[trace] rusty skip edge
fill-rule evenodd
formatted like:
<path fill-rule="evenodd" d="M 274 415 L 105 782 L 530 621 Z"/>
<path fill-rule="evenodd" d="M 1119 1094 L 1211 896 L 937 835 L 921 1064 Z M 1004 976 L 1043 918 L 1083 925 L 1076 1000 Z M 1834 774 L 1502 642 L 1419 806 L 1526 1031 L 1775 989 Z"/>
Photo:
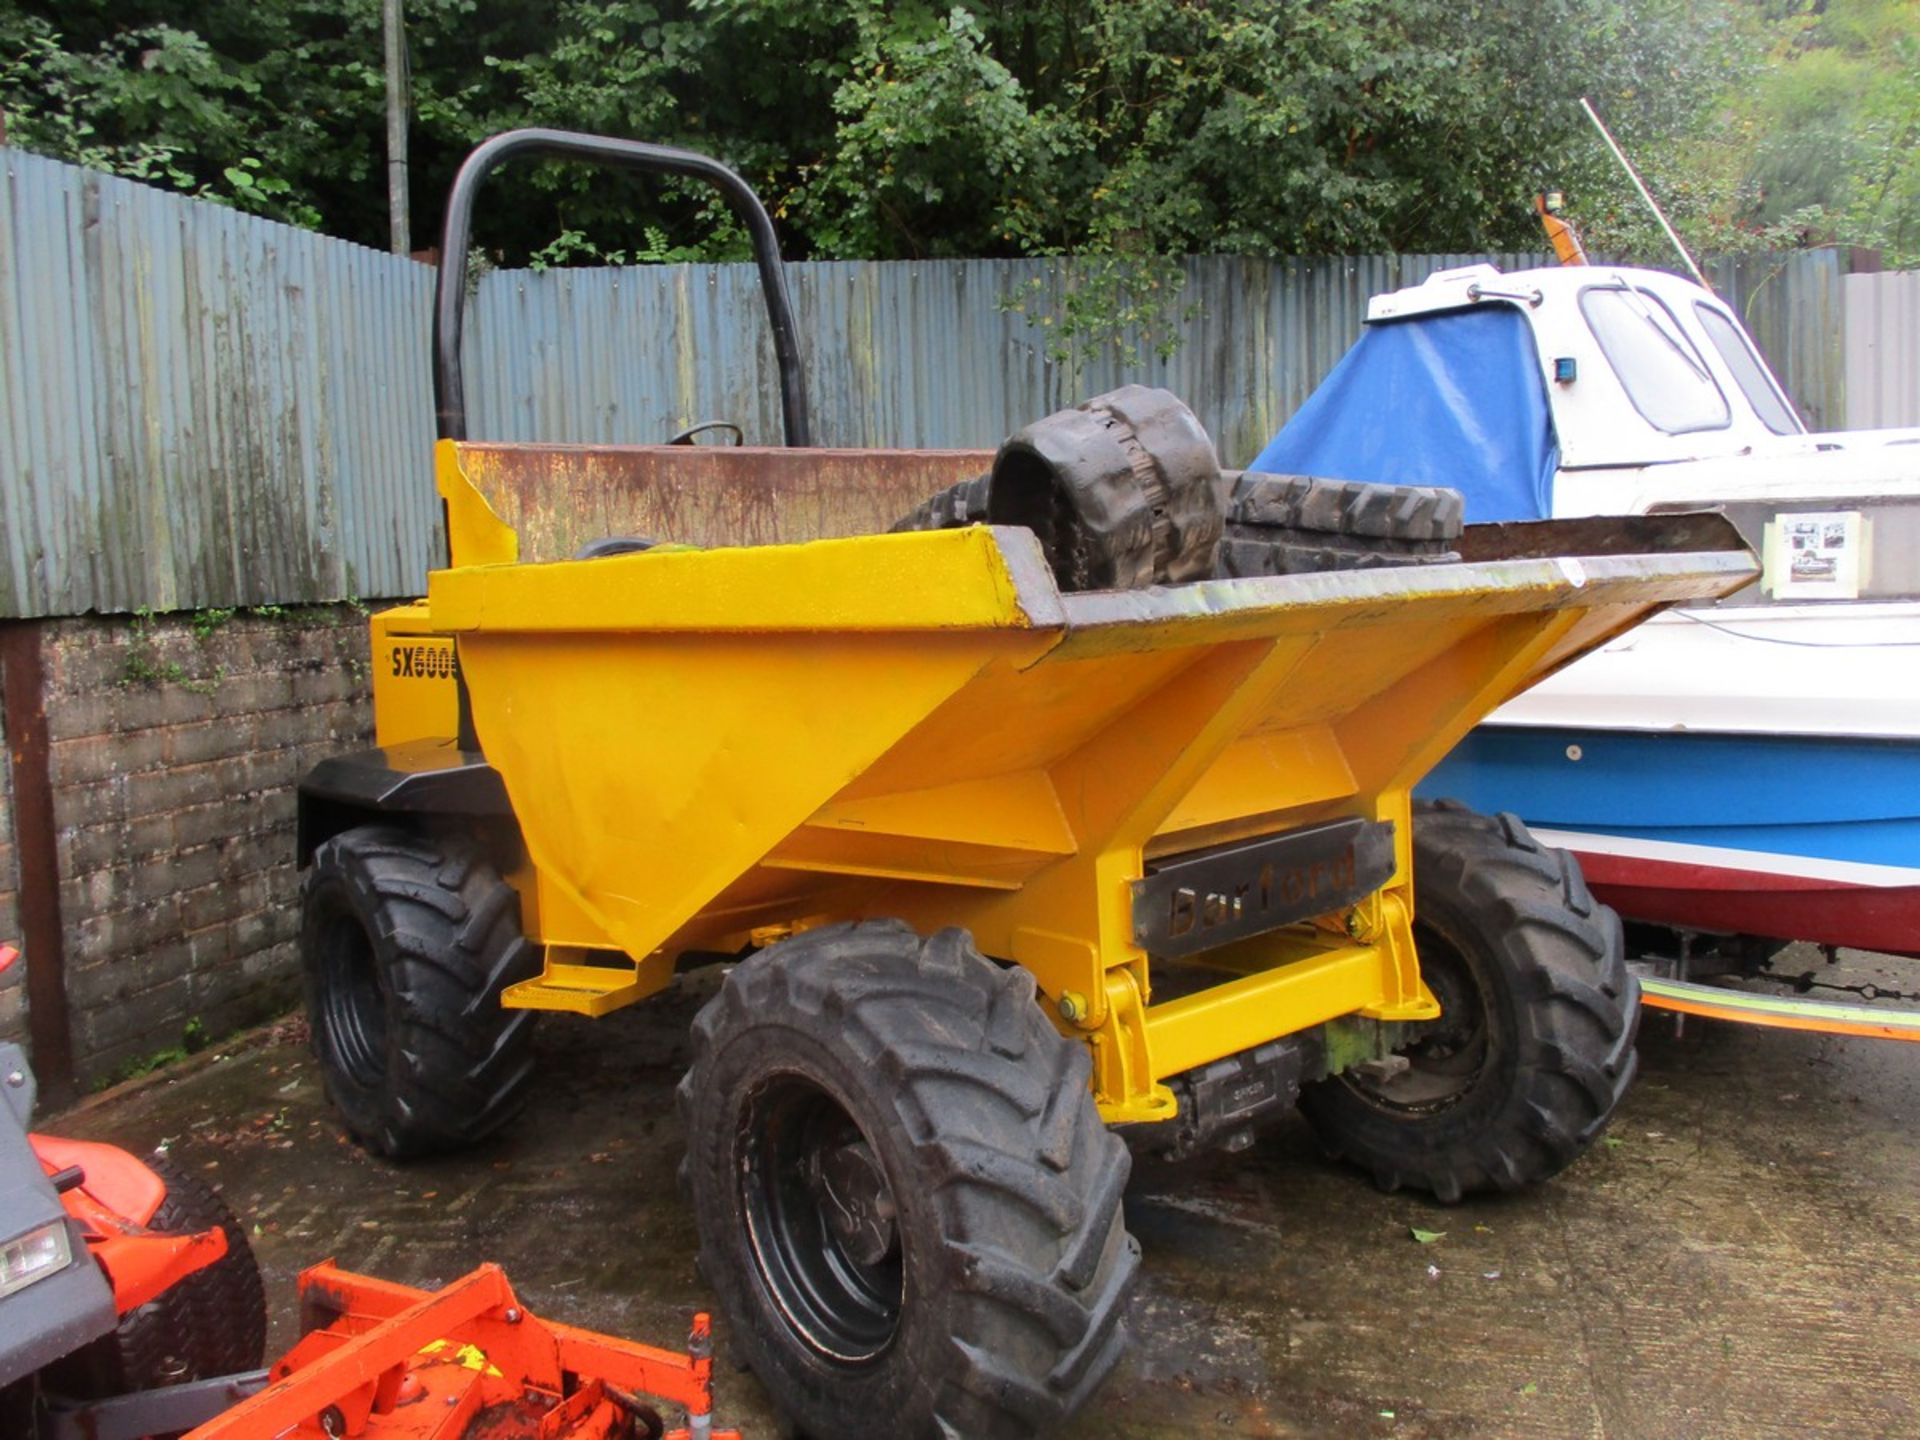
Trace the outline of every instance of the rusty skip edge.
<path fill-rule="evenodd" d="M 502 521 L 518 533 L 525 560 L 570 559 L 585 542 L 611 535 L 644 535 L 654 539 L 709 547 L 778 544 L 883 532 L 932 494 L 992 467 L 992 450 L 858 450 L 683 446 L 594 447 L 530 445 L 461 444 L 459 468 Z"/>
<path fill-rule="evenodd" d="M 1091 630 L 1165 620 L 1197 623 L 1235 611 L 1254 620 L 1261 612 L 1340 606 L 1377 620 L 1380 606 L 1449 599 L 1471 600 L 1482 610 L 1516 610 L 1605 605 L 1652 609 L 1687 600 L 1718 598 L 1740 588 L 1759 575 L 1759 562 L 1731 523 L 1714 512 L 1635 518 L 1627 524 L 1618 517 L 1470 527 L 1461 544 L 1462 563 L 1332 571 L 1286 576 L 1204 581 L 1178 587 L 1068 594 L 1060 600 L 1069 629 Z"/>
<path fill-rule="evenodd" d="M 1647 515 L 1609 516 L 1471 525 L 1464 529 L 1457 547 L 1464 562 L 1541 558 L 1572 558 L 1745 552 L 1757 574 L 1759 563 L 1733 523 L 1718 511 L 1700 510 Z"/>

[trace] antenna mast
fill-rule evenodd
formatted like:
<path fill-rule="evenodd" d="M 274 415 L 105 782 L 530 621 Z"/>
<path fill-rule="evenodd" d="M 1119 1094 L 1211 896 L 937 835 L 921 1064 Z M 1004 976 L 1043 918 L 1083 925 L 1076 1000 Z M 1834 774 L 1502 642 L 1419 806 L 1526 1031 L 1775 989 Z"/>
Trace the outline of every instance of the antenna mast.
<path fill-rule="evenodd" d="M 1588 99 L 1582 95 L 1578 102 L 1632 183 L 1697 282 L 1704 288 L 1712 291 L 1712 287 L 1666 217 L 1636 170 Z"/>

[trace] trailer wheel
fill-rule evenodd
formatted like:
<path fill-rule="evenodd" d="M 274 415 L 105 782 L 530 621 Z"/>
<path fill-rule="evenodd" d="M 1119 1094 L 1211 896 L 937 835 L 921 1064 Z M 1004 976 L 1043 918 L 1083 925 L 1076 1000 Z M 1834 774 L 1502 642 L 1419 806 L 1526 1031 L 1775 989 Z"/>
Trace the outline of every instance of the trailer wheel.
<path fill-rule="evenodd" d="M 395 827 L 373 825 L 346 831 L 317 848 L 305 885 L 302 951 L 313 1045 L 330 1095 L 355 1139 L 381 1155 L 405 1157 L 456 1149 L 479 1141 L 505 1125 L 524 1103 L 532 1070 L 532 1012 L 503 1010 L 498 999 L 507 985 L 538 973 L 538 956 L 520 932 L 517 896 L 471 839 L 427 837 Z"/>
<path fill-rule="evenodd" d="M 1304 476 L 1244 472 L 1225 476 L 1228 493 L 1223 537 L 1215 560 L 1218 577 L 1245 577 L 1452 562 L 1459 558 L 1452 548 L 1462 530 L 1464 502 L 1459 492 L 1445 488 L 1342 481 Z"/>
<path fill-rule="evenodd" d="M 1444 1009 L 1400 1052 L 1406 1067 L 1384 1077 L 1349 1071 L 1306 1088 L 1299 1103 L 1327 1148 L 1369 1172 L 1381 1189 L 1417 1188 L 1449 1204 L 1474 1191 L 1519 1189 L 1558 1173 L 1598 1138 L 1635 1074 L 1640 987 L 1626 966 L 1620 922 L 1614 912 L 1591 897 L 1572 855 L 1539 844 L 1514 815 L 1482 816 L 1453 802 L 1416 806 L 1413 820 L 1415 929 L 1422 974 Z"/>
<path fill-rule="evenodd" d="M 78 1399 L 103 1398 L 191 1380 L 255 1370 L 261 1366 L 266 1342 L 265 1294 L 259 1268 L 243 1229 L 222 1199 L 200 1179 L 163 1157 L 148 1162 L 165 1183 L 166 1197 L 147 1228 L 164 1233 L 193 1233 L 219 1227 L 224 1233 L 228 1250 L 218 1261 L 184 1278 L 145 1305 L 121 1317 L 116 1329 L 48 1370 L 48 1388 Z"/>
<path fill-rule="evenodd" d="M 1075 1412 L 1106 1377 L 1125 1345 L 1121 1315 L 1139 1259 L 1120 1202 L 1131 1162 L 1123 1142 L 1103 1126 L 1089 1091 L 1089 1052 L 1057 1034 L 1035 1002 L 1032 976 L 986 962 L 959 929 L 926 940 L 891 921 L 824 927 L 774 946 L 739 965 L 695 1021 L 693 1063 L 678 1092 L 689 1148 L 683 1172 L 699 1225 L 701 1266 L 743 1357 L 804 1432 L 821 1436 L 1014 1440 L 1047 1431 Z"/>

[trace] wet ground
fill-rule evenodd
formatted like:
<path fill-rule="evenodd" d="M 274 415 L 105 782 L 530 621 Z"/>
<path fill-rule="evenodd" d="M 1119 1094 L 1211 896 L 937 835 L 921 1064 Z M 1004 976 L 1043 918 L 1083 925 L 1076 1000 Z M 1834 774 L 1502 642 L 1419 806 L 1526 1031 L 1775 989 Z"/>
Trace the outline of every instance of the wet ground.
<path fill-rule="evenodd" d="M 1146 1251 L 1130 1358 L 1070 1436 L 1613 1437 L 1920 1436 L 1920 1046 L 1688 1022 L 1684 1035 L 1650 1012 L 1642 1034 L 1643 1073 L 1605 1143 L 1555 1181 L 1525 1196 L 1445 1207 L 1376 1192 L 1361 1178 L 1322 1159 L 1296 1117 L 1247 1154 L 1179 1167 L 1137 1167 L 1127 1214 Z M 550 1020 L 541 1036 L 545 1079 L 530 1110 L 505 1137 L 468 1156 L 398 1167 L 366 1157 L 340 1136 L 295 1023 L 138 1088 L 105 1097 L 49 1128 L 144 1149 L 158 1142 L 214 1182 L 252 1227 L 273 1310 L 272 1352 L 292 1342 L 295 1274 L 324 1256 L 384 1277 L 433 1287 L 488 1259 L 503 1263 L 525 1302 L 545 1316 L 677 1348 L 692 1310 L 709 1303 L 693 1270 L 693 1224 L 673 1181 L 681 1143 L 670 1095 L 684 1060 L 686 1024 L 708 980 L 693 978 L 684 992 L 599 1021 Z M 720 1418 L 757 1438 L 781 1433 L 753 1379 L 727 1369 L 720 1384 Z M 1913 988 L 1918 965 L 1849 957 L 1847 974 Z"/>

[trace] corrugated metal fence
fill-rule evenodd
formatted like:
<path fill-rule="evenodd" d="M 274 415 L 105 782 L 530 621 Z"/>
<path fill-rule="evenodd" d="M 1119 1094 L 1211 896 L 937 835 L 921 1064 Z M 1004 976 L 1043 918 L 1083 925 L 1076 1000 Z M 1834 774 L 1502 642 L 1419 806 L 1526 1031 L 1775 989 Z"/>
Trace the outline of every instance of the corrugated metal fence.
<path fill-rule="evenodd" d="M 0 149 L 0 616 L 128 611 L 417 593 L 436 544 L 429 462 L 433 411 L 426 345 L 432 272 L 415 263 L 31 155 Z M 1066 364 L 1054 358 L 1058 329 L 1030 322 L 1098 283 L 1098 271 L 1069 261 L 821 263 L 789 267 L 818 444 L 985 447 L 1048 411 L 1132 379 L 1168 387 L 1192 402 L 1230 465 L 1248 460 L 1311 391 L 1356 337 L 1367 297 L 1479 256 L 1395 256 L 1272 262 L 1220 257 L 1189 260 L 1165 324 Z M 649 442 L 704 418 L 734 420 L 762 444 L 780 438 L 773 358 L 753 271 L 747 266 L 666 266 L 631 269 L 488 273 L 479 283 L 466 335 L 475 438 Z M 1721 268 L 1717 274 L 1814 423 L 1837 424 L 1841 402 L 1839 269 L 1830 254 Z M 1182 342 L 1164 359 L 1155 347 L 1171 328 Z M 1496 256 L 1507 267 L 1545 262 L 1541 256 Z"/>
<path fill-rule="evenodd" d="M 1192 403 L 1230 464 L 1251 458 L 1353 343 L 1368 295 L 1419 281 L 1436 269 L 1489 256 L 1393 256 L 1274 262 L 1226 257 L 1192 258 L 1158 329 L 1136 325 L 1076 364 L 1054 359 L 1055 331 L 1026 317 L 1059 313 L 1070 290 L 1089 284 L 1088 271 L 1067 261 L 809 262 L 788 267 L 817 444 L 852 446 L 989 447 L 1038 416 L 1131 380 L 1164 386 Z M 750 439 L 775 444 L 781 434 L 773 354 L 755 271 L 742 265 L 496 272 L 481 281 L 467 334 L 475 437 L 621 443 L 657 441 L 700 418 L 742 423 Z M 1182 342 L 1163 359 L 1154 343 L 1172 329 Z M 1504 267 L 1541 263 L 1538 256 L 1491 256 Z M 1009 309 L 1010 297 L 1021 297 L 1027 314 Z"/>
<path fill-rule="evenodd" d="M 67 614 L 395 593 L 418 585 L 433 515 L 423 461 L 432 418 L 423 337 L 432 276 L 426 268 L 339 241 L 9 149 L 0 207 L 0 615 Z"/>
<path fill-rule="evenodd" d="M 1920 426 L 1920 271 L 1850 275 L 1844 278 L 1845 316 L 1845 355 L 1844 378 L 1850 424 L 1860 428 Z"/>
<path fill-rule="evenodd" d="M 993 260 L 813 263 L 789 266 L 818 443 L 838 445 L 989 446 L 1037 416 L 1130 380 L 1165 386 L 1193 404 L 1229 465 L 1251 459 L 1356 339 L 1369 295 L 1418 282 L 1437 269 L 1489 260 L 1506 269 L 1552 263 L 1547 255 L 1353 257 L 1272 261 L 1227 257 L 1192 258 L 1157 330 L 1136 326 L 1075 364 L 1057 363 L 1055 331 L 1026 317 L 1061 314 L 1070 291 L 1090 283 L 1088 269 L 1070 262 Z M 477 436 L 618 443 L 658 439 L 701 417 L 734 419 L 768 442 L 780 434 L 773 360 L 755 273 L 747 266 L 679 266 L 642 269 L 494 272 L 480 286 L 468 339 Z M 1831 426 L 1842 408 L 1839 269 L 1834 255 L 1712 262 L 1708 277 L 1741 313 L 1813 425 Z M 1182 342 L 1163 358 L 1155 343 L 1172 329 Z M 1009 298 L 1022 297 L 1026 314 L 1010 310 Z"/>

